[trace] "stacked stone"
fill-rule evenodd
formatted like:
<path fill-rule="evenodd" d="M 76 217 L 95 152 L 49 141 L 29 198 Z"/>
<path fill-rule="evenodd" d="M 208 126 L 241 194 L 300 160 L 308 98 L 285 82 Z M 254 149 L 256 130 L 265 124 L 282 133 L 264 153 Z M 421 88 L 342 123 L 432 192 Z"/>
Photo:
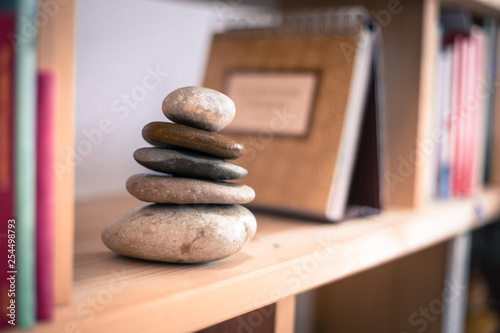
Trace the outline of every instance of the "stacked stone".
<path fill-rule="evenodd" d="M 170 262 L 196 263 L 221 259 L 237 252 L 255 235 L 256 221 L 252 213 L 240 204 L 251 202 L 256 194 L 249 186 L 225 181 L 241 178 L 248 174 L 246 169 L 225 160 L 239 158 L 244 152 L 243 145 L 223 135 L 216 133 L 231 123 L 235 114 L 235 105 L 229 97 L 212 89 L 197 87 L 186 87 L 175 90 L 165 98 L 162 105 L 163 114 L 174 123 L 154 122 L 147 124 L 142 131 L 143 138 L 155 147 L 142 148 L 135 151 L 134 158 L 141 165 L 164 174 L 139 174 L 131 176 L 127 181 L 127 190 L 138 199 L 154 204 L 133 209 L 117 217 L 106 226 L 102 234 L 102 240 L 107 247 L 120 254 L 143 259 Z"/>

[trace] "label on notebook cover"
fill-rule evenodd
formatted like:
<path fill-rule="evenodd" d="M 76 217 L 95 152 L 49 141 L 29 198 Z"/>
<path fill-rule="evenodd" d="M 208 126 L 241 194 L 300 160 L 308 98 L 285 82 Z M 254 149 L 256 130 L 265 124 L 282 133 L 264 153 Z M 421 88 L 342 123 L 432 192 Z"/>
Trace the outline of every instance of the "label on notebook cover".
<path fill-rule="evenodd" d="M 290 136 L 306 136 L 309 128 L 309 121 L 312 111 L 318 76 L 316 72 L 230 72 L 226 79 L 226 93 L 234 102 L 237 107 L 236 115 L 232 123 L 228 126 L 227 130 L 232 132 L 253 133 L 257 134 L 264 129 L 269 129 L 275 134 Z"/>

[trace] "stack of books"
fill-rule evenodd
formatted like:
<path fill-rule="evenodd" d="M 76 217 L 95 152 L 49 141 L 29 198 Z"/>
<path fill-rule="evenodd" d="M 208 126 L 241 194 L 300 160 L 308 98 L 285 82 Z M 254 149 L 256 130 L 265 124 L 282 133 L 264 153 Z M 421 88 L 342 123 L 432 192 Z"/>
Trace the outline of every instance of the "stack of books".
<path fill-rule="evenodd" d="M 498 27 L 496 21 L 486 19 L 481 22 L 475 22 L 466 11 L 443 11 L 441 19 L 442 24 L 441 31 L 442 35 L 440 49 L 437 59 L 436 68 L 433 122 L 431 138 L 435 146 L 432 163 L 432 197 L 442 198 L 472 195 L 478 191 L 488 179 L 491 156 L 491 144 L 493 137 L 494 102 L 498 49 L 497 51 Z"/>
<path fill-rule="evenodd" d="M 0 7 L 0 137 L 0 328 L 11 327 L 30 328 L 38 321 L 52 319 L 57 294 L 55 286 L 56 256 L 56 228 L 58 209 L 62 209 L 56 189 L 62 183 L 57 178 L 56 151 L 66 142 L 60 142 L 64 137 L 55 137 L 61 132 L 57 130 L 59 73 L 55 68 L 39 69 L 39 56 L 42 52 L 38 46 L 38 32 L 51 27 L 54 22 L 41 21 L 47 14 L 36 0 L 3 1 Z M 72 218 L 63 223 L 73 224 Z M 72 200 L 74 194 L 66 193 Z M 71 110 L 64 111 L 72 115 Z"/>

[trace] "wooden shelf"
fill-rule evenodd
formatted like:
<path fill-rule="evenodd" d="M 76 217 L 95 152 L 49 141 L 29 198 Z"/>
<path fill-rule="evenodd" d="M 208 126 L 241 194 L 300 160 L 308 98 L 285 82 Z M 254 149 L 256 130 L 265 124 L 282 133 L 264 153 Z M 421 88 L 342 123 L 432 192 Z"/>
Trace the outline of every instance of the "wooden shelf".
<path fill-rule="evenodd" d="M 138 332 L 147 327 L 159 332 L 167 331 L 172 332 L 197 330 L 275 302 L 285 297 L 326 284 L 428 247 L 487 223 L 500 213 L 500 188 L 488 190 L 474 198 L 435 203 L 419 211 L 392 211 L 376 217 L 352 220 L 336 224 L 257 213 L 258 231 L 254 239 L 239 253 L 221 261 L 198 265 L 163 264 L 131 259 L 119 256 L 106 249 L 100 240 L 100 232 L 108 220 L 120 212 L 140 204 L 137 200 L 128 197 L 90 201 L 77 204 L 74 290 L 71 304 L 58 307 L 54 322 L 37 325 L 36 332 L 73 331 L 77 328 L 90 332 L 100 332 L 105 327 L 113 327 L 115 332 Z"/>

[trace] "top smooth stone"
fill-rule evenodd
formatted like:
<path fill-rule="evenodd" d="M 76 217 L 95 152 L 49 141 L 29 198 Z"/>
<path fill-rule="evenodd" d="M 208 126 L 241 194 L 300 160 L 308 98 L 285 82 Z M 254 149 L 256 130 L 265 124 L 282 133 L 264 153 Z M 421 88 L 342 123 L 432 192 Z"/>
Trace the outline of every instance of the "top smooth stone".
<path fill-rule="evenodd" d="M 174 124 L 165 122 L 151 122 L 144 127 L 142 131 L 143 138 L 149 143 L 155 146 L 171 148 L 173 146 L 193 150 L 227 159 L 235 159 L 243 155 L 245 151 L 244 146 L 238 142 L 226 136 L 220 134 L 209 132 L 178 124 Z"/>
<path fill-rule="evenodd" d="M 235 106 L 233 101 L 227 96 L 215 90 L 202 87 L 185 87 L 174 90 L 163 100 L 162 107 L 163 112 L 167 118 L 176 123 L 185 125 L 212 132 L 220 131 L 231 123 L 235 115 Z"/>

